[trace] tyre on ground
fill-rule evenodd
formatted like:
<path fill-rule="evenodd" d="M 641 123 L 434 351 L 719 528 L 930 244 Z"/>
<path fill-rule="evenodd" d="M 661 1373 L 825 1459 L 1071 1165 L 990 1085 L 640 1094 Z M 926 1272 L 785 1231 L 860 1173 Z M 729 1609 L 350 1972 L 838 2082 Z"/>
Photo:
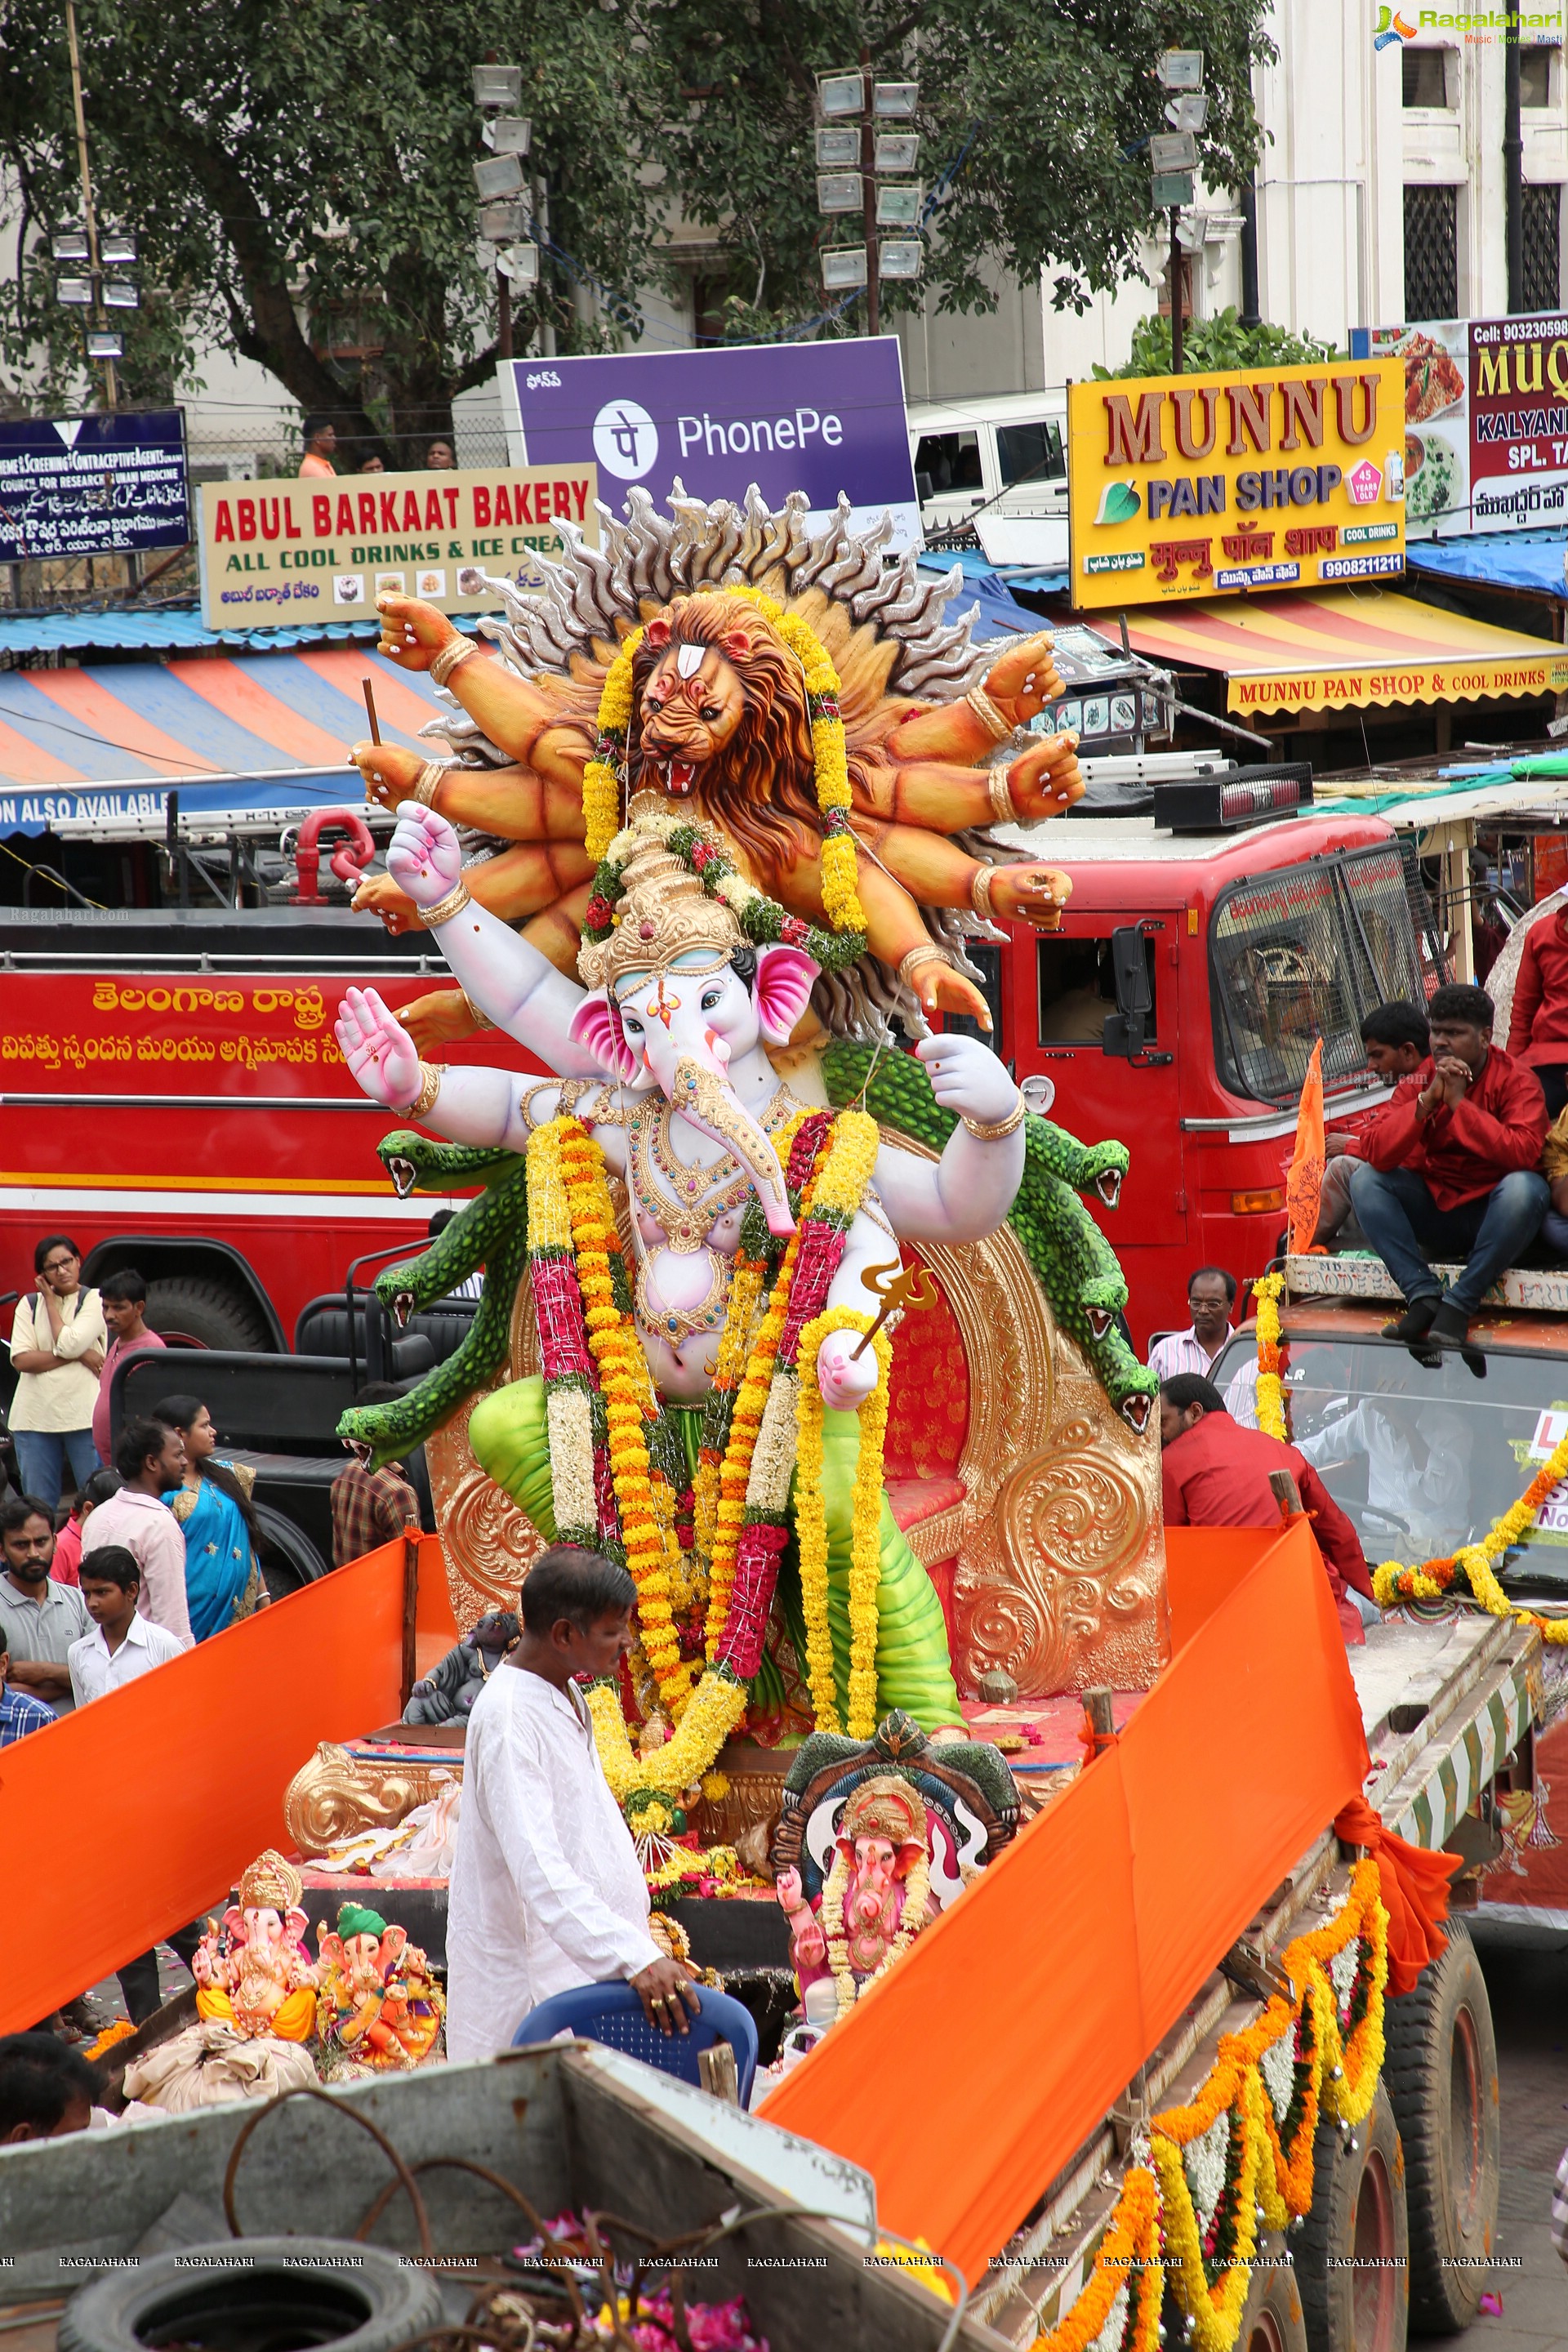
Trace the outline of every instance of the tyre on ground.
<path fill-rule="evenodd" d="M 272 1350 L 272 1338 L 258 1307 L 241 1290 L 217 1280 L 194 1276 L 162 1276 L 149 1279 L 145 1319 L 150 1327 L 168 1341 L 218 1350 Z"/>
<path fill-rule="evenodd" d="M 1312 2207 L 1292 2244 L 1310 2352 L 1405 2352 L 1409 2317 L 1408 2233 L 1405 2162 L 1399 2134 L 1386 2090 L 1381 2083 L 1368 2116 L 1347 2136 L 1327 2119 L 1320 2125 L 1314 2146 L 1314 2187 Z"/>
<path fill-rule="evenodd" d="M 1422 2334 L 1456 2334 L 1477 2319 L 1495 2241 L 1500 2188 L 1500 2122 L 1495 2041 L 1485 1980 L 1470 1938 L 1461 1925 L 1449 1923 L 1447 1951 L 1427 1965 L 1411 1993 L 1386 2002 L 1386 2053 L 1384 2074 L 1405 2149 L 1410 2247 L 1411 2326 Z"/>
<path fill-rule="evenodd" d="M 386 2352 L 437 2325 L 443 2314 L 439 2286 L 427 2274 L 374 2246 L 292 2237 L 248 2240 L 143 2259 L 138 2269 L 100 2278 L 78 2291 L 58 2323 L 58 2352 L 145 2352 L 149 2345 L 221 2343 L 242 2336 L 246 2343 L 331 2347 L 332 2352 Z M 201 2268 L 190 2268 L 193 2256 L 204 2257 Z"/>

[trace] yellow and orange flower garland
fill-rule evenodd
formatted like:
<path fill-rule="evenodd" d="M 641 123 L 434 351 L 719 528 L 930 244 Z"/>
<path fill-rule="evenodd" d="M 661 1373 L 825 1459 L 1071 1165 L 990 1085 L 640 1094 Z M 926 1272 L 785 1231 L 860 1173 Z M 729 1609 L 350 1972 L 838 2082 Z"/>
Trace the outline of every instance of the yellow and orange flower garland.
<path fill-rule="evenodd" d="M 1477 1543 L 1460 1547 L 1454 1555 L 1433 1559 L 1415 1568 L 1393 1559 L 1373 1569 L 1373 1595 L 1384 1610 L 1407 1601 L 1441 1599 L 1462 1569 L 1477 1601 L 1493 1617 L 1511 1616 L 1516 1622 L 1534 1628 L 1547 1643 L 1568 1644 L 1568 1617 L 1552 1618 L 1511 1602 L 1496 1577 L 1491 1565 L 1528 1531 L 1553 1490 L 1568 1475 L 1568 1438 L 1563 1439 L 1519 1499 Z M 1281 1329 L 1278 1304 L 1285 1277 L 1277 1273 L 1256 1282 L 1258 1363 L 1257 1404 L 1258 1426 L 1281 1440 L 1287 1439 L 1280 1351 Z"/>
<path fill-rule="evenodd" d="M 807 1667 L 817 1731 L 840 1731 L 827 1607 L 827 1529 L 823 1488 L 823 1401 L 816 1372 L 821 1343 L 834 1331 L 868 1331 L 873 1318 L 853 1308 L 838 1307 L 816 1318 L 801 1335 L 796 1415 L 797 1452 L 796 1531 L 807 1642 Z M 878 1384 L 858 1407 L 859 1438 L 853 1502 L 849 1610 L 851 1635 L 847 1728 L 851 1738 L 869 1739 L 876 1727 L 876 1658 L 883 1475 L 891 1349 L 879 1333 L 871 1344 L 878 1362 Z"/>
<path fill-rule="evenodd" d="M 1512 1616 L 1516 1622 L 1533 1627 L 1547 1643 L 1568 1644 L 1568 1617 L 1548 1618 L 1510 1601 L 1494 1573 L 1492 1563 L 1530 1529 L 1552 1491 L 1568 1475 L 1568 1440 L 1565 1436 L 1510 1511 L 1500 1517 L 1479 1542 L 1461 1547 L 1453 1556 L 1431 1559 L 1415 1569 L 1391 1560 L 1373 1570 L 1373 1593 L 1382 1607 L 1388 1608 L 1405 1601 L 1436 1599 L 1448 1591 L 1462 1568 L 1477 1601 L 1494 1617 Z"/>
<path fill-rule="evenodd" d="M 602 1683 L 588 1694 L 598 1747 L 613 1790 L 623 1802 L 638 1792 L 677 1794 L 700 1780 L 743 1715 L 750 1666 L 739 1672 L 728 1653 L 748 1651 L 734 1621 L 738 1559 L 743 1544 L 774 1555 L 782 1545 L 797 1444 L 795 1352 L 806 1313 L 794 1304 L 796 1271 L 805 1257 L 813 1297 L 824 1291 L 872 1173 L 880 1138 L 866 1114 L 799 1111 L 780 1132 L 781 1155 L 788 1165 L 804 1128 L 817 1129 L 795 1231 L 754 1332 L 764 1277 L 760 1265 L 736 1287 L 721 1342 L 720 1361 L 731 1368 L 745 1354 L 722 1454 L 704 1489 L 700 1512 L 708 1540 L 706 1670 L 692 1691 L 693 1666 L 682 1658 L 674 1612 L 702 1592 L 703 1552 L 693 1544 L 693 1585 L 675 1528 L 677 1492 L 654 1458 L 662 1416 L 638 1337 L 601 1152 L 579 1120 L 563 1117 L 539 1129 L 529 1142 L 530 1244 L 545 1375 L 557 1531 L 579 1540 L 621 1541 L 638 1591 L 637 1613 L 644 1652 L 675 1728 L 666 1744 L 639 1758 L 633 1749 L 616 1686 Z M 595 1406 L 603 1412 L 608 1475 L 619 1526 L 605 1525 L 593 1458 Z M 873 1706 L 876 1579 L 869 1592 Z M 879 1513 L 881 1447 L 875 1444 Z"/>
<path fill-rule="evenodd" d="M 735 585 L 714 593 L 751 604 L 762 614 L 802 667 L 811 728 L 817 805 L 825 822 L 821 869 L 824 909 L 835 932 L 864 932 L 867 921 L 858 889 L 858 848 L 850 823 L 852 803 L 845 732 L 838 704 L 841 682 L 825 646 L 807 623 L 760 589 Z M 584 766 L 583 788 L 586 852 L 595 868 L 615 857 L 621 820 L 622 764 L 632 712 L 633 660 L 645 635 L 640 626 L 625 638 L 605 677 L 597 714 L 598 739 L 594 758 Z M 739 915 L 745 902 L 763 895 L 736 873 L 721 884 L 719 892 Z M 690 822 L 671 813 L 675 826 Z"/>
<path fill-rule="evenodd" d="M 1388 1925 L 1375 1862 L 1365 1858 L 1355 1865 L 1346 1903 L 1332 1920 L 1290 1943 L 1279 1961 L 1295 1998 L 1277 1996 L 1246 2032 L 1223 2037 L 1213 2067 L 1191 2105 L 1155 2116 L 1150 2131 L 1153 2172 L 1140 2167 L 1128 2174 L 1084 2289 L 1061 2322 L 1037 2337 L 1032 2352 L 1086 2352 L 1105 2327 L 1118 2287 L 1140 2263 L 1157 2263 L 1162 2234 L 1168 2275 L 1198 2352 L 1232 2352 L 1250 2285 L 1259 2222 L 1278 2231 L 1310 2209 L 1314 2183 L 1313 2146 L 1321 2114 L 1352 2128 L 1371 2113 L 1384 2061 Z M 1228 2114 L 1231 2143 L 1217 2273 L 1212 2281 L 1183 2153 Z M 1293 2090 L 1282 2134 L 1261 2068 L 1266 2053 L 1294 2033 Z M 1329 1964 L 1353 1942 L 1359 1946 L 1345 2031 Z M 1139 2294 L 1120 2352 L 1147 2352 L 1151 2338 L 1139 2334 L 1152 2302 L 1156 2326 L 1160 2299 L 1157 2270 L 1152 2295 Z"/>
<path fill-rule="evenodd" d="M 1252 1288 L 1257 1307 L 1257 1344 L 1258 1351 L 1257 1412 L 1258 1428 L 1282 1442 L 1287 1438 L 1280 1352 L 1281 1327 L 1278 1303 L 1284 1286 L 1284 1276 L 1277 1273 L 1256 1281 Z"/>

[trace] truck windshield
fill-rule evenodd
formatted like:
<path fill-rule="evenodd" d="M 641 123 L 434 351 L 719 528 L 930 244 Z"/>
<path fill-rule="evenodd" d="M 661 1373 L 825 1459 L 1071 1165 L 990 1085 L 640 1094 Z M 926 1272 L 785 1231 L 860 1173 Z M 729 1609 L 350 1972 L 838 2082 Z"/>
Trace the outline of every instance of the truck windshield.
<path fill-rule="evenodd" d="M 1347 1339 L 1288 1336 L 1283 1349 L 1287 1432 L 1357 1528 L 1369 1565 L 1394 1559 L 1414 1567 L 1479 1538 L 1513 1505 L 1568 1429 L 1568 1356 L 1487 1351 L 1485 1381 L 1479 1381 L 1457 1353 L 1444 1352 L 1437 1368 L 1426 1369 L 1404 1347 L 1373 1338 Z M 1549 1498 L 1535 1527 L 1500 1567 L 1504 1584 L 1568 1598 L 1568 1485 L 1566 1480 Z M 1249 1332 L 1231 1341 L 1212 1376 L 1233 1412 L 1242 1418 L 1254 1396 L 1257 1349 Z"/>
<path fill-rule="evenodd" d="M 1322 1036 L 1324 1087 L 1342 1087 L 1365 1075 L 1360 1020 L 1373 1006 L 1398 997 L 1420 1004 L 1426 994 L 1400 849 L 1393 842 L 1310 860 L 1240 883 L 1216 899 L 1209 933 L 1216 1065 L 1222 1083 L 1237 1094 L 1279 1105 L 1299 1095 L 1315 1037 Z"/>

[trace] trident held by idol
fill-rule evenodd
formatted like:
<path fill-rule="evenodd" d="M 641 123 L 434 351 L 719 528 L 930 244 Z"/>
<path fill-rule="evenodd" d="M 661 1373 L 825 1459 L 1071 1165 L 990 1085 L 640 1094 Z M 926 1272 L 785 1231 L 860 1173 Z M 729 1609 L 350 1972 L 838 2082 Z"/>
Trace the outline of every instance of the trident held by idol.
<path fill-rule="evenodd" d="M 875 1319 L 847 1360 L 855 1362 L 894 1313 L 927 1308 L 936 1303 L 940 1294 L 934 1282 L 923 1265 L 903 1270 L 900 1260 L 896 1260 L 867 1268 L 861 1277 L 862 1286 L 883 1301 Z"/>

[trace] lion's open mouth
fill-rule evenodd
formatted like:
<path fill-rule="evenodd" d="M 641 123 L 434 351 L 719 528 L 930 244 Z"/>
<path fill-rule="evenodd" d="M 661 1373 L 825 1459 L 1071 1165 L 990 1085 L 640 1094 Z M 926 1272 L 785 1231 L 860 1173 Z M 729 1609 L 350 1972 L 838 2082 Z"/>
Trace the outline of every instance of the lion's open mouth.
<path fill-rule="evenodd" d="M 671 797 L 687 797 L 692 790 L 696 774 L 696 762 L 685 760 L 673 758 L 662 762 L 664 788 Z"/>

